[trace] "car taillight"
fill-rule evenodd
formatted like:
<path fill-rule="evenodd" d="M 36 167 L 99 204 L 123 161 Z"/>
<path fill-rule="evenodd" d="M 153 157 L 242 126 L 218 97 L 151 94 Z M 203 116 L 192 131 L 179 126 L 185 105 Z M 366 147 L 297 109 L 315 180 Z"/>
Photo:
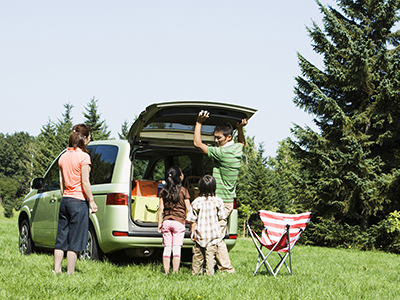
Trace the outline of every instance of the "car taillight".
<path fill-rule="evenodd" d="M 107 196 L 106 205 L 127 205 L 128 201 L 128 195 L 123 193 L 108 193 Z"/>
<path fill-rule="evenodd" d="M 237 239 L 237 235 L 233 234 L 231 234 L 230 236 L 229 234 L 229 239 Z"/>
<path fill-rule="evenodd" d="M 114 231 L 112 232 L 113 236 L 128 236 L 128 232 Z"/>
<path fill-rule="evenodd" d="M 233 205 L 233 209 L 237 209 L 237 199 L 238 198 L 234 197 Z"/>

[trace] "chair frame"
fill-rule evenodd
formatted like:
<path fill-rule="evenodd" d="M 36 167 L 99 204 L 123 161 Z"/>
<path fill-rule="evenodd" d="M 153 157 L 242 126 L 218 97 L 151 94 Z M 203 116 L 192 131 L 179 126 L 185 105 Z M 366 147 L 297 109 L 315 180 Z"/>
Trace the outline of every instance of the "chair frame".
<path fill-rule="evenodd" d="M 268 273 L 276 277 L 282 266 L 285 265 L 290 275 L 293 275 L 292 260 L 292 250 L 297 241 L 300 237 L 304 230 L 303 228 L 298 229 L 298 231 L 292 239 L 290 239 L 291 226 L 287 223 L 282 233 L 277 242 L 273 243 L 270 239 L 271 244 L 267 244 L 266 241 L 259 237 L 251 227 L 249 222 L 247 220 L 246 224 L 250 235 L 259 253 L 257 261 L 256 269 L 253 276 L 257 275 L 258 272 L 261 266 L 264 265 Z M 275 251 L 279 256 L 280 260 L 277 265 L 273 269 L 268 260 L 269 256 Z M 269 239 L 268 232 L 268 228 L 261 226 L 266 237 Z M 262 247 L 269 249 L 269 252 L 265 255 L 262 250 Z M 289 264 L 285 263 L 287 258 L 289 258 Z M 254 225 L 260 226 L 256 224 L 251 224 Z M 311 217 L 311 211 L 310 213 L 310 219 Z M 285 254 L 281 254 L 282 251 Z"/>

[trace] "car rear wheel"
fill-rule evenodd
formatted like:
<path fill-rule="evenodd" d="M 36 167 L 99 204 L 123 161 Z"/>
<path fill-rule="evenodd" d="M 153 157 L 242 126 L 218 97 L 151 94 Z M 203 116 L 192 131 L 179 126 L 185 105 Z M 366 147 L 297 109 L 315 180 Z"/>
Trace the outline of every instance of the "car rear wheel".
<path fill-rule="evenodd" d="M 24 219 L 21 223 L 19 227 L 19 250 L 23 255 L 27 255 L 31 254 L 34 250 L 34 246 L 33 242 L 31 238 L 30 229 L 30 227 L 28 219 Z"/>
<path fill-rule="evenodd" d="M 103 256 L 103 254 L 98 244 L 98 243 L 95 231 L 93 226 L 91 223 L 89 224 L 88 237 L 86 251 L 81 252 L 80 256 L 80 259 L 85 260 L 101 260 Z"/>

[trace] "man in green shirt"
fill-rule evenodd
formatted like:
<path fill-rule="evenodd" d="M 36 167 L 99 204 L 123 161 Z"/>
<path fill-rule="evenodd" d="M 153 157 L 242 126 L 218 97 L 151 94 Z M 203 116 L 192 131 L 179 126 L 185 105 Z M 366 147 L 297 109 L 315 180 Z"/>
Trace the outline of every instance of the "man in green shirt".
<path fill-rule="evenodd" d="M 209 116 L 209 112 L 201 110 L 198 116 L 196 122 L 194 133 L 194 146 L 203 153 L 214 159 L 213 176 L 217 182 L 216 196 L 222 198 L 229 216 L 233 209 L 233 202 L 236 195 L 236 186 L 245 140 L 243 128 L 248 123 L 246 118 L 237 123 L 238 137 L 238 143 L 234 143 L 233 139 L 233 128 L 231 124 L 227 123 L 221 124 L 215 127 L 214 132 L 214 136 L 217 147 L 208 146 L 202 142 L 201 135 L 201 130 L 202 124 Z M 220 271 L 225 271 L 229 273 L 233 273 L 234 269 L 231 264 L 225 242 L 221 241 L 218 245 L 217 257 L 217 264 Z M 225 233 L 227 225 L 227 218 L 220 222 L 222 234 Z"/>

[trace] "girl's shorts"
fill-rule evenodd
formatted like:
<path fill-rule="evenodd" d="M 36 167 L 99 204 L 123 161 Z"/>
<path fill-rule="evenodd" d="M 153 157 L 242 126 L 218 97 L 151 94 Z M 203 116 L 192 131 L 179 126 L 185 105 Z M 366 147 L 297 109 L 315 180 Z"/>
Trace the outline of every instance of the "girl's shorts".
<path fill-rule="evenodd" d="M 164 220 L 163 223 L 162 227 L 163 241 L 163 245 L 166 246 L 182 246 L 185 232 L 185 225 L 178 221 L 172 220 Z"/>

